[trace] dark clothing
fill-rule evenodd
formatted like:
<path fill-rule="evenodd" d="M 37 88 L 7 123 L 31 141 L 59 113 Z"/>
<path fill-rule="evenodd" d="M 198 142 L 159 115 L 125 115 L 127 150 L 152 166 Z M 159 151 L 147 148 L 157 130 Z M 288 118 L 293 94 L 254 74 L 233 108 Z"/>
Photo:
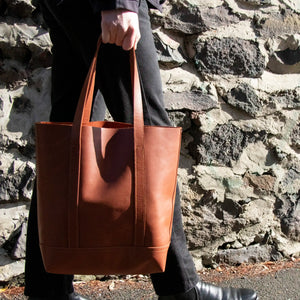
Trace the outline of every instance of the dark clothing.
<path fill-rule="evenodd" d="M 50 116 L 51 121 L 72 121 L 82 85 L 95 50 L 97 40 L 101 32 L 100 21 L 100 15 L 95 16 L 92 7 L 84 0 L 42 0 L 41 6 L 45 20 L 50 28 L 50 34 L 53 45 L 52 90 L 52 108 Z M 97 96 L 94 102 L 92 120 L 97 120 L 103 118 L 103 100 L 115 121 L 132 122 L 132 107 L 130 73 L 128 52 L 114 45 L 107 44 L 101 46 L 97 67 L 96 86 Z M 145 124 L 154 125 L 171 125 L 164 107 L 161 81 L 150 23 L 146 0 L 142 0 L 139 9 L 139 17 L 141 36 L 136 52 L 142 88 Z M 151 275 L 155 291 L 159 295 L 167 295 L 181 293 L 191 289 L 199 280 L 191 257 L 187 249 L 182 224 L 179 192 L 177 191 L 175 205 L 171 243 L 168 254 L 165 272 Z M 38 243 L 36 201 L 36 192 L 34 192 L 29 217 L 28 226 L 25 277 L 25 294 L 32 296 L 57 296 L 67 294 L 73 291 L 72 280 L 74 276 L 49 274 L 44 269 Z"/>
<path fill-rule="evenodd" d="M 108 10 L 122 8 L 130 10 L 136 12 L 138 12 L 138 8 L 141 1 L 142 0 L 89 0 L 92 8 L 95 13 L 101 12 L 99 11 L 104 10 Z M 149 7 L 154 8 L 161 10 L 162 10 L 162 4 L 167 0 L 147 0 L 149 3 Z"/>

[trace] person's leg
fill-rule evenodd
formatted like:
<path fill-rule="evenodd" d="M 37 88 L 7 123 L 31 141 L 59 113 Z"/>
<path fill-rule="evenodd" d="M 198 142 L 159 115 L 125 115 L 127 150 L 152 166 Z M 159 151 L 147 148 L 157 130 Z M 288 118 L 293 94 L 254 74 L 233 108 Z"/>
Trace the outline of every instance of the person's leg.
<path fill-rule="evenodd" d="M 85 63 L 78 52 L 74 52 L 68 38 L 60 28 L 55 19 L 45 5 L 42 2 L 43 15 L 50 29 L 51 38 L 53 43 L 52 88 L 52 108 L 50 116 L 50 121 L 72 121 L 83 80 L 86 75 L 89 63 Z M 24 294 L 33 297 L 49 297 L 55 299 L 66 296 L 73 292 L 73 275 L 69 275 L 51 274 L 45 271 L 39 246 L 37 215 L 37 200 L 36 187 L 34 187 L 29 216 L 26 246 L 25 281 L 25 289 Z"/>
<path fill-rule="evenodd" d="M 177 189 L 175 203 L 172 232 L 172 237 L 170 247 L 168 253 L 165 272 L 151 275 L 152 282 L 155 290 L 158 295 L 165 295 L 181 293 L 187 291 L 197 284 L 199 280 L 192 258 L 187 248 L 185 235 L 183 230 L 181 214 L 180 195 L 178 188 Z M 141 6 L 144 6 L 140 13 L 140 19 L 141 41 L 137 49 L 137 55 L 143 89 L 145 94 L 145 108 L 149 117 L 148 121 L 150 125 L 170 125 L 171 123 L 167 115 L 164 105 L 161 80 L 156 51 L 154 44 L 152 32 L 149 19 L 147 5 L 146 1 L 141 1 Z"/>
<path fill-rule="evenodd" d="M 136 52 L 138 64 L 144 97 L 143 98 L 145 125 L 151 125 L 170 126 L 171 124 L 164 106 L 161 80 L 157 57 L 152 34 L 146 1 L 142 0 L 139 12 L 141 39 L 138 44 Z M 97 77 L 97 83 L 103 95 L 109 110 L 116 121 L 128 122 L 132 122 L 132 104 L 130 86 L 130 71 L 128 53 L 113 45 L 106 45 L 100 50 L 99 61 L 99 71 Z M 166 295 L 184 292 L 195 286 L 199 279 L 195 269 L 193 261 L 187 249 L 185 236 L 182 225 L 179 193 L 177 190 L 173 222 L 172 239 L 168 254 L 166 269 L 164 273 L 152 274 L 151 277 L 155 290 L 158 295 Z"/>
<path fill-rule="evenodd" d="M 38 232 L 37 217 L 37 206 L 36 187 L 34 187 L 33 193 L 28 221 L 28 225 L 26 247 L 25 279 L 25 289 L 24 293 L 28 296 L 40 297 L 42 296 L 65 295 L 69 294 L 73 292 L 73 288 L 72 284 L 73 276 L 69 275 L 59 275 L 47 273 L 44 268 L 44 267 L 39 246 Z"/>

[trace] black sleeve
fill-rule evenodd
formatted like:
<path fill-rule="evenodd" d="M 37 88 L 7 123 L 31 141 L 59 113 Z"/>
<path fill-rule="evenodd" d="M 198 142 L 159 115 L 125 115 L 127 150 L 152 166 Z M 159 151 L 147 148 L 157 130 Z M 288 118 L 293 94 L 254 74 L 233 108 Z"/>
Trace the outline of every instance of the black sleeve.
<path fill-rule="evenodd" d="M 120 8 L 129 10 L 137 13 L 138 11 L 139 4 L 140 0 L 90 0 L 94 12 L 98 12 L 102 10 L 109 10 L 116 9 L 120 9 Z"/>

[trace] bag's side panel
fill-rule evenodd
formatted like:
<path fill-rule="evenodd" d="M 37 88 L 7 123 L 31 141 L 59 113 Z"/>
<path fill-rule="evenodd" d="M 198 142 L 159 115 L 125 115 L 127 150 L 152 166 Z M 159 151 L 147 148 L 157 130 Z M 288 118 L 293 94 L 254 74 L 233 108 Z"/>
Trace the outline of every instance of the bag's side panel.
<path fill-rule="evenodd" d="M 134 154 L 133 149 L 133 133 L 132 128 L 127 129 L 107 128 L 100 128 L 84 126 L 82 133 L 81 177 L 80 184 L 79 217 L 80 239 L 80 247 L 105 247 L 128 246 L 132 245 L 134 228 L 133 183 L 132 179 Z"/>
<path fill-rule="evenodd" d="M 177 177 L 177 172 L 180 152 L 181 134 L 181 128 L 145 127 L 145 162 L 146 176 L 145 180 L 147 201 L 146 202 L 146 213 L 147 217 L 145 245 L 160 247 L 170 243 L 176 187 Z"/>
<path fill-rule="evenodd" d="M 44 124 L 36 124 L 37 147 L 36 151 L 37 155 L 37 188 L 38 210 L 38 222 L 40 243 L 45 245 L 59 247 L 66 247 L 68 242 L 67 235 L 67 223 L 68 209 L 67 205 L 69 161 L 71 126 L 66 125 Z"/>

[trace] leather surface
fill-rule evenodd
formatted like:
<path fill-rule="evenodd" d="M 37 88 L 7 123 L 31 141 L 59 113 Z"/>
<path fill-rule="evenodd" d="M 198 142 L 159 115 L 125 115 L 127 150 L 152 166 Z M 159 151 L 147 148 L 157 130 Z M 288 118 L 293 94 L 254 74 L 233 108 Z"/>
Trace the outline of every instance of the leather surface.
<path fill-rule="evenodd" d="M 67 274 L 127 274 L 163 272 L 168 249 L 170 243 L 181 135 L 181 128 L 150 126 L 144 126 L 140 88 L 134 51 L 131 58 L 134 106 L 134 125 L 116 122 L 89 122 L 94 86 L 97 51 L 96 53 L 79 100 L 73 123 L 40 122 L 36 124 L 37 146 L 37 169 L 38 219 L 40 243 L 45 268 L 49 272 Z"/>

